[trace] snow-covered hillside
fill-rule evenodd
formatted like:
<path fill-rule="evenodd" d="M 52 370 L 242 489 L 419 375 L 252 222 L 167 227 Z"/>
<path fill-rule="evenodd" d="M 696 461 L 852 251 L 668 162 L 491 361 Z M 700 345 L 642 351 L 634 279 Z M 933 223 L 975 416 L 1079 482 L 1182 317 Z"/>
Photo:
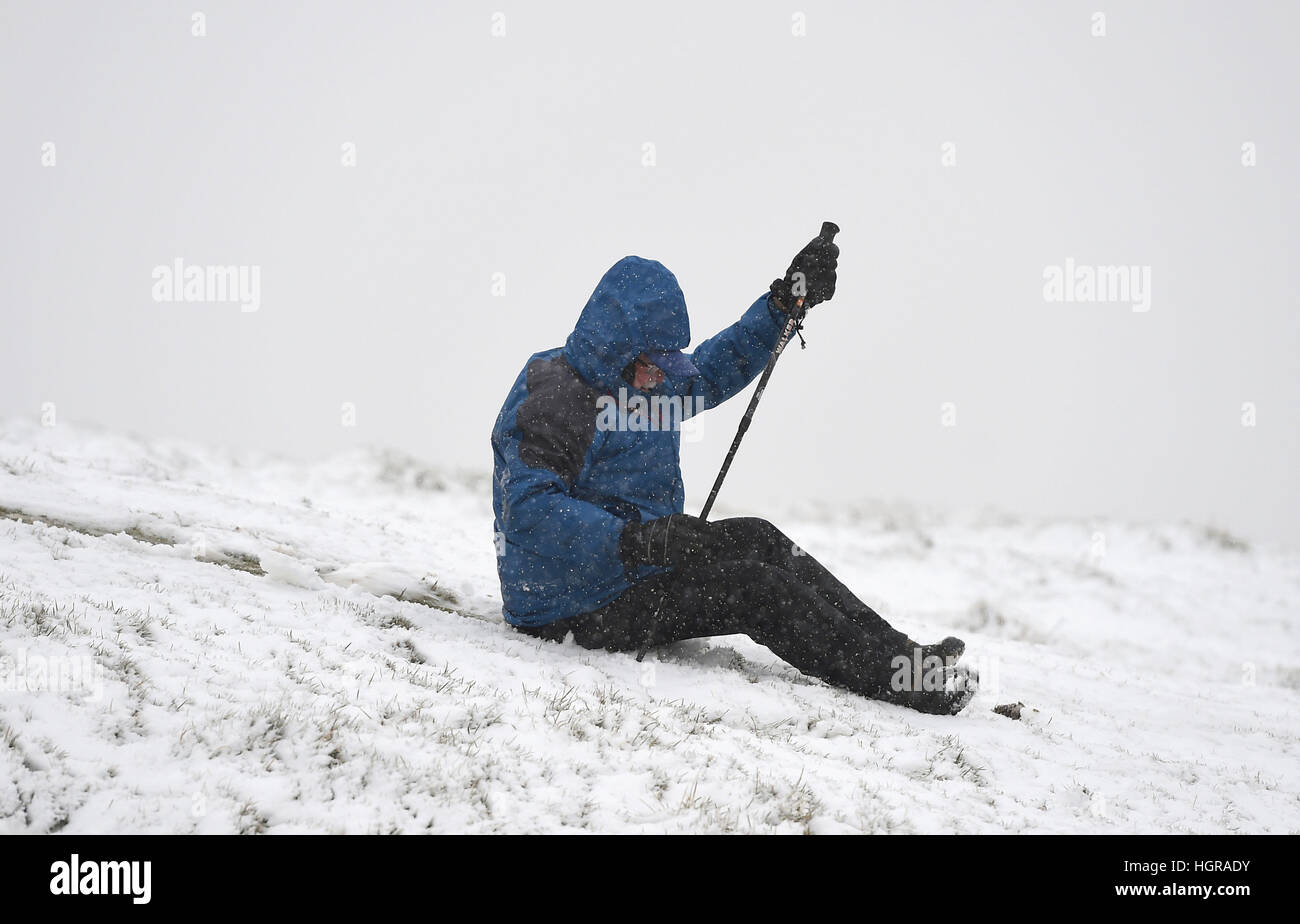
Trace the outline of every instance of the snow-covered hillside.
<path fill-rule="evenodd" d="M 960 634 L 985 688 L 959 717 L 931 717 L 854 696 L 805 677 L 743 637 L 690 642 L 635 660 L 531 639 L 510 631 L 499 618 L 487 475 L 455 475 L 393 453 L 359 452 L 313 466 L 19 421 L 0 422 L 0 832 L 747 832 L 1300 832 L 1300 555 L 1250 546 L 1207 527 L 942 518 L 902 509 L 718 511 L 718 515 L 766 513 L 900 627 L 924 641 Z M 996 704 L 1024 702 L 1019 721 L 994 713 Z"/>

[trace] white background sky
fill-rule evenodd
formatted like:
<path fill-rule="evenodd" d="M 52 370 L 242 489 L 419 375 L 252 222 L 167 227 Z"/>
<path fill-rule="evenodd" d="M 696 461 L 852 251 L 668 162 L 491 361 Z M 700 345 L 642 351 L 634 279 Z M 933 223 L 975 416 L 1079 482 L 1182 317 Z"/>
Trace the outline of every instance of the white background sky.
<path fill-rule="evenodd" d="M 314 457 L 363 443 L 390 444 L 453 467 L 490 467 L 489 430 L 509 386 L 531 352 L 562 344 L 601 273 L 626 253 L 659 259 L 676 272 L 688 299 L 695 343 L 733 321 L 828 218 L 842 226 L 838 296 L 810 316 L 807 349 L 783 357 L 723 494 L 758 513 L 787 472 L 790 496 L 901 499 L 948 507 L 1203 521 L 1255 538 L 1300 544 L 1300 327 L 1295 290 L 1300 92 L 1297 6 L 1281 3 L 689 3 L 619 4 L 381 3 L 4 3 L 0 30 L 3 318 L 0 334 L 0 415 L 36 416 L 51 401 L 60 420 Z M 261 308 L 153 302 L 151 271 L 179 257 L 193 264 L 253 264 L 261 267 Z M 1085 264 L 1150 265 L 1152 306 L 1045 303 L 1042 270 L 1070 258 Z M 688 492 L 706 493 L 749 393 L 703 419 L 703 439 L 683 449 Z M 191 36 L 193 6 L 206 13 L 206 37 Z M 341 426 L 341 403 L 355 402 L 357 427 Z M 957 426 L 940 426 L 941 403 L 956 404 Z M 806 37 L 791 36 L 793 12 L 806 13 Z M 356 144 L 356 167 L 340 166 L 343 143 Z M 1092 36 L 1095 9 L 1106 12 L 1106 37 Z M 1240 424 L 1245 401 L 1257 405 L 1257 426 Z M 1257 166 L 1241 165 L 1246 141 L 1257 145 Z M 55 142 L 56 166 L 41 166 L 44 143 Z M 955 144 L 956 166 L 941 165 L 943 143 Z M 505 36 L 490 35 L 496 10 L 505 13 Z M 655 144 L 656 165 L 642 166 L 643 143 Z"/>

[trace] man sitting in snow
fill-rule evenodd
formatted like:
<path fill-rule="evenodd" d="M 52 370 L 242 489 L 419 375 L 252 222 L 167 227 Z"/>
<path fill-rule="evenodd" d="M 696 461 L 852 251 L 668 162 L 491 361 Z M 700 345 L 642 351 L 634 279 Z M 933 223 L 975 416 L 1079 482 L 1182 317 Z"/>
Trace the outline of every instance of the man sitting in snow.
<path fill-rule="evenodd" d="M 618 261 L 600 280 L 564 347 L 535 353 L 515 381 L 493 428 L 495 530 L 505 619 L 520 632 L 560 642 L 570 633 L 582 647 L 633 652 L 696 637 L 745 633 L 803 672 L 866 696 L 941 714 L 957 713 L 975 690 L 974 675 L 953 664 L 965 648 L 957 638 L 922 647 L 894 628 L 771 523 L 755 517 L 708 521 L 685 514 L 678 426 L 656 426 L 663 403 L 646 401 L 651 395 L 676 399 L 690 413 L 716 406 L 740 391 L 760 373 L 789 320 L 787 312 L 799 291 L 807 308 L 834 295 L 838 246 L 820 237 L 799 252 L 786 274 L 750 306 L 737 322 L 684 355 L 691 338 L 685 299 L 673 273 L 656 261 L 630 256 Z M 626 413 L 610 414 L 614 401 Z"/>

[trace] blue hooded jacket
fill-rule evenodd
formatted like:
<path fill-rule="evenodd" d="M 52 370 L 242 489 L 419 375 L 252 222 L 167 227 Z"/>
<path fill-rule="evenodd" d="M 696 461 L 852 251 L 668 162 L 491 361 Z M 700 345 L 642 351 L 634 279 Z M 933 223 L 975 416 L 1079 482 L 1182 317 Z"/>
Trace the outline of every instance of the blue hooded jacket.
<path fill-rule="evenodd" d="M 619 559 L 619 537 L 628 520 L 648 520 L 684 511 L 684 490 L 680 467 L 680 428 L 674 425 L 644 426 L 652 414 L 635 415 L 651 396 L 666 394 L 680 401 L 686 416 L 721 403 L 749 384 L 762 370 L 785 325 L 787 317 L 763 293 L 734 324 L 698 346 L 690 357 L 700 372 L 686 379 L 669 379 L 651 392 L 634 389 L 621 373 L 642 352 L 681 350 L 690 344 L 690 328 L 684 296 L 674 275 L 659 262 L 629 255 L 614 265 L 597 284 L 565 346 L 533 354 L 516 380 L 496 420 L 491 439 L 494 455 L 493 504 L 498 569 L 506 621 L 516 625 L 537 626 L 597 609 L 661 568 L 643 567 L 631 573 Z M 624 397 L 633 417 L 615 411 Z"/>

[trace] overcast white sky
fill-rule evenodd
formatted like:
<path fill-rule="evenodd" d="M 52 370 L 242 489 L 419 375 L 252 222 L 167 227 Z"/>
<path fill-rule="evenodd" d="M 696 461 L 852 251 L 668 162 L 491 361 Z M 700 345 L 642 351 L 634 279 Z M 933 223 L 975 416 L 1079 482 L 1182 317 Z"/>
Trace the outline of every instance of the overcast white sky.
<path fill-rule="evenodd" d="M 4 3 L 0 30 L 3 318 L 0 340 L 0 415 L 36 416 L 51 401 L 59 420 L 315 457 L 362 443 L 390 444 L 455 467 L 490 467 L 489 428 L 527 355 L 562 343 L 601 273 L 627 253 L 659 259 L 676 272 L 686 294 L 696 343 L 737 318 L 828 218 L 842 226 L 838 296 L 809 317 L 807 349 L 783 357 L 723 494 L 761 513 L 778 471 L 791 473 L 790 496 L 901 499 L 948 507 L 1206 521 L 1247 536 L 1300 544 L 1300 328 L 1296 294 L 1300 12 L 1287 3 L 528 3 Z M 152 270 L 175 261 L 259 267 L 261 306 L 154 302 Z M 1150 267 L 1150 306 L 1044 301 L 1044 268 L 1075 263 Z M 706 494 L 749 393 L 703 419 L 703 439 L 683 449 L 688 492 Z M 342 403 L 355 403 L 356 427 L 342 426 Z M 195 6 L 205 15 L 206 36 L 192 35 Z M 955 405 L 956 426 L 941 425 L 943 403 Z M 342 165 L 343 144 L 355 144 L 356 166 Z M 1242 426 L 1244 403 L 1254 403 L 1255 427 Z"/>

